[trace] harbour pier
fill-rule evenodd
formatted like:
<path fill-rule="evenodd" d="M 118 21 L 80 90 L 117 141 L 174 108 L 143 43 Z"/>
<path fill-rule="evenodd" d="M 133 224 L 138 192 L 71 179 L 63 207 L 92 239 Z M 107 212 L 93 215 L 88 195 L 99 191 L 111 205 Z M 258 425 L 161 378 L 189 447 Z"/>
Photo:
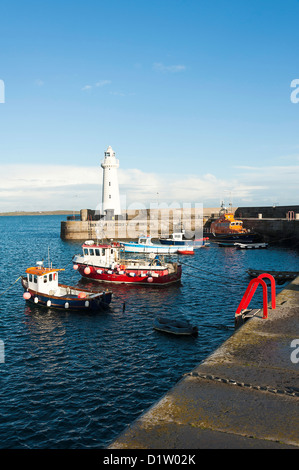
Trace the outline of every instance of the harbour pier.
<path fill-rule="evenodd" d="M 121 216 L 116 216 L 109 214 L 101 218 L 95 214 L 95 211 L 85 209 L 80 211 L 80 218 L 75 218 L 69 217 L 68 220 L 61 222 L 61 238 L 67 240 L 85 240 L 89 238 L 94 239 L 110 238 L 123 240 L 134 239 L 146 235 L 156 238 L 164 236 L 168 236 L 175 231 L 185 230 L 186 238 L 202 237 L 203 228 L 207 221 L 218 214 L 219 209 L 207 209 L 203 212 L 202 207 L 194 208 L 153 209 L 131 210 L 123 211 Z"/>
<path fill-rule="evenodd" d="M 299 449 L 299 418 L 298 414 L 299 392 L 299 276 L 276 297 L 276 310 L 269 308 L 268 319 L 263 318 L 263 311 L 259 312 L 234 332 L 227 341 L 192 371 L 187 371 L 178 383 L 147 411 L 133 423 L 110 445 L 109 449 L 278 449 Z"/>
<path fill-rule="evenodd" d="M 185 230 L 186 239 L 199 238 L 204 234 L 209 232 L 211 223 L 219 216 L 219 208 L 191 208 L 148 209 L 123 211 L 120 217 L 109 214 L 102 218 L 96 215 L 95 211 L 84 209 L 80 211 L 80 216 L 71 216 L 66 220 L 61 222 L 61 238 L 65 240 L 108 239 L 136 239 L 140 236 L 147 235 L 153 238 L 166 237 L 176 231 Z M 280 206 L 278 207 L 247 207 L 232 208 L 235 217 L 242 220 L 244 228 L 261 235 L 264 241 L 270 243 L 280 243 L 291 246 L 299 245 L 299 206 Z"/>

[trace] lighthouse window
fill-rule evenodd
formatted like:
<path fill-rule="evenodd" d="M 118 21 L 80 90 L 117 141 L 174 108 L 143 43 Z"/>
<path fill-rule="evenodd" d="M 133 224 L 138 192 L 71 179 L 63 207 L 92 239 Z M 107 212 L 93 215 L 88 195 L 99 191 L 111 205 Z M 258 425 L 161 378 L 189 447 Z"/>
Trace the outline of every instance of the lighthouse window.
<path fill-rule="evenodd" d="M 109 195 L 109 199 L 111 199 L 111 195 Z"/>
<path fill-rule="evenodd" d="M 109 186 L 111 186 L 111 182 L 109 182 Z"/>

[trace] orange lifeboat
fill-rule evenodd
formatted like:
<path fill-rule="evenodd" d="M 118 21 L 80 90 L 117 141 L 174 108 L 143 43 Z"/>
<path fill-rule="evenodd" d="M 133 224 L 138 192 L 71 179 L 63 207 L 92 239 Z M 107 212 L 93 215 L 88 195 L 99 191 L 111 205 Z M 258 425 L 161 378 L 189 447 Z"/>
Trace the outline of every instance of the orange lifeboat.
<path fill-rule="evenodd" d="M 222 205 L 221 209 L 219 213 L 219 218 L 215 221 L 211 223 L 210 229 L 215 235 L 228 234 L 239 234 L 248 233 L 248 230 L 243 228 L 243 222 L 234 218 L 234 214 L 232 212 L 228 212 L 226 208 Z"/>
<path fill-rule="evenodd" d="M 218 218 L 213 222 L 211 223 L 210 230 L 211 234 L 210 239 L 213 242 L 217 243 L 222 246 L 233 245 L 237 242 L 250 243 L 258 242 L 260 238 L 258 234 L 251 232 L 243 227 L 243 222 L 234 218 L 234 215 L 231 209 L 227 210 L 223 203 L 222 203 Z"/>

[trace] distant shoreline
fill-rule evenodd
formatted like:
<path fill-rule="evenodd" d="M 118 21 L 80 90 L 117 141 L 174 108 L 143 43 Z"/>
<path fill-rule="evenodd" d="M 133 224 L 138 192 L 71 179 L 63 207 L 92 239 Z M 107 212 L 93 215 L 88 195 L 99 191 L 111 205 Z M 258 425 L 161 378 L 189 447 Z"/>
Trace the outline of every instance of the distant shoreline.
<path fill-rule="evenodd" d="M 0 216 L 28 216 L 35 215 L 39 216 L 46 215 L 76 215 L 80 214 L 80 211 L 76 211 L 70 210 L 69 211 L 65 210 L 58 210 L 56 211 L 31 211 L 33 212 L 28 211 L 24 211 L 4 212 L 0 213 Z"/>

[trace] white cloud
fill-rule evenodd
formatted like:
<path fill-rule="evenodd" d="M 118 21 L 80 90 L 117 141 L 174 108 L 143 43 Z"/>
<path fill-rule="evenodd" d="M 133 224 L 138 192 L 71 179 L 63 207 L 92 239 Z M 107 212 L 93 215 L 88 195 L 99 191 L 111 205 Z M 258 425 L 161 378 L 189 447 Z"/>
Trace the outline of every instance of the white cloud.
<path fill-rule="evenodd" d="M 165 65 L 162 63 L 154 63 L 153 65 L 153 69 L 162 72 L 167 72 L 174 73 L 181 72 L 187 69 L 185 65 Z"/>
<path fill-rule="evenodd" d="M 126 207 L 143 204 L 147 207 L 154 203 L 203 203 L 205 207 L 217 207 L 222 199 L 227 200 L 231 198 L 233 205 L 270 205 L 274 202 L 281 204 L 295 204 L 299 197 L 298 181 L 299 177 L 299 166 L 274 166 L 270 167 L 251 167 L 249 172 L 248 167 L 238 167 L 238 173 L 226 178 L 213 174 L 197 175 L 147 173 L 138 169 L 118 169 L 120 191 Z M 84 208 L 94 209 L 101 201 L 102 177 L 102 169 L 98 166 L 20 165 L 0 165 L 0 174 L 5 176 L 2 180 L 0 190 L 0 212 L 20 210 L 56 210 L 60 209 L 77 210 Z"/>
<path fill-rule="evenodd" d="M 101 87 L 112 83 L 111 82 L 110 80 L 101 80 L 94 85 L 97 87 Z"/>
<path fill-rule="evenodd" d="M 88 84 L 83 87 L 82 88 L 83 91 L 88 90 L 90 90 L 96 87 L 102 87 L 111 84 L 111 81 L 109 80 L 101 80 L 97 82 L 94 85 L 90 85 Z"/>

